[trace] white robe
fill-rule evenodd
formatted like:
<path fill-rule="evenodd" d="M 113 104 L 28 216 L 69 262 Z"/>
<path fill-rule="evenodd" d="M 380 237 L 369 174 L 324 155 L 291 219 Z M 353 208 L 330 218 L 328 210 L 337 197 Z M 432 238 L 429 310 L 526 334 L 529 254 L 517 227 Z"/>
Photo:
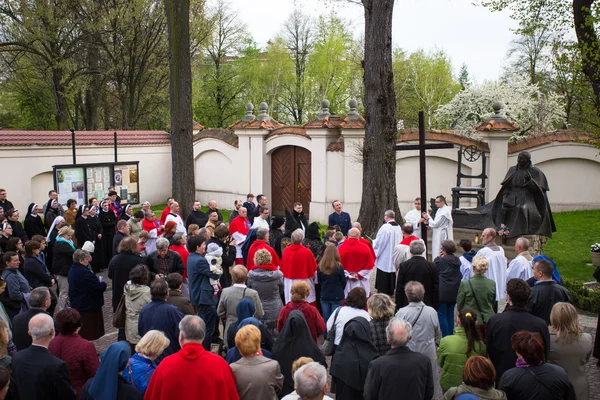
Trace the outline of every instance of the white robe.
<path fill-rule="evenodd" d="M 304 281 L 308 283 L 310 287 L 310 291 L 308 296 L 306 299 L 307 302 L 310 303 L 316 302 L 316 298 L 315 283 L 317 274 L 315 271 L 315 276 L 307 279 L 295 279 L 283 278 L 284 284 L 284 290 L 285 304 L 290 303 L 292 295 L 291 294 L 291 289 L 294 283 L 301 281 Z"/>
<path fill-rule="evenodd" d="M 371 287 L 370 283 L 370 279 L 373 269 L 368 269 L 366 270 L 362 270 L 357 273 L 364 278 L 362 279 L 349 279 L 350 273 L 347 271 L 345 271 L 346 280 L 346 284 L 344 292 L 345 298 L 351 290 L 356 287 L 362 287 L 365 291 L 368 298 L 370 295 L 370 291 Z"/>
<path fill-rule="evenodd" d="M 472 274 L 472 263 L 467 260 L 464 256 L 460 256 L 459 258 L 461 262 L 461 267 L 460 267 L 462 275 L 462 277 L 461 281 L 467 280 L 471 278 Z"/>
<path fill-rule="evenodd" d="M 395 248 L 403 238 L 402 231 L 400 225 L 393 226 L 389 222 L 382 225 L 377 233 L 376 238 L 373 242 L 373 247 L 376 257 L 375 266 L 383 272 L 390 273 L 395 273 L 394 265 L 392 259 L 393 253 Z"/>
<path fill-rule="evenodd" d="M 173 221 L 177 223 L 176 232 L 178 233 L 182 233 L 186 234 L 187 232 L 185 225 L 182 219 L 179 215 L 174 215 L 171 213 L 165 218 L 165 223 L 169 221 Z"/>
<path fill-rule="evenodd" d="M 433 260 L 438 256 L 441 249 L 441 242 L 444 240 L 453 240 L 453 220 L 451 214 L 451 207 L 445 205 L 438 209 L 434 218 L 429 218 L 429 226 L 432 230 L 432 245 L 431 254 Z"/>
<path fill-rule="evenodd" d="M 527 260 L 523 255 L 519 255 L 509 263 L 507 275 L 506 279 L 507 283 L 510 279 L 515 278 L 521 279 L 526 281 L 533 276 L 533 270 L 532 261 Z"/>
<path fill-rule="evenodd" d="M 231 237 L 235 240 L 236 254 L 236 258 L 241 259 L 239 258 L 243 258 L 242 247 L 246 239 L 246 235 L 241 234 L 238 230 L 231 235 Z"/>
<path fill-rule="evenodd" d="M 421 211 L 419 210 L 414 209 L 410 211 L 404 216 L 406 223 L 410 223 L 413 227 L 414 228 L 414 232 L 413 234 L 419 238 L 421 238 L 421 227 L 419 223 L 418 222 L 421 217 Z"/>
<path fill-rule="evenodd" d="M 251 228 L 252 229 L 264 228 L 268 230 L 270 229 L 268 221 L 260 217 L 255 217 L 252 225 Z"/>
<path fill-rule="evenodd" d="M 413 256 L 410 252 L 410 247 L 411 246 L 407 245 L 400 244 L 395 247 L 392 258 L 396 274 L 398 273 L 399 265 L 403 262 L 413 257 Z M 425 257 L 425 252 L 420 255 Z M 422 239 L 418 239 L 422 242 Z"/>
<path fill-rule="evenodd" d="M 486 257 L 489 263 L 489 268 L 484 275 L 488 278 L 494 280 L 496 284 L 496 300 L 506 299 L 506 293 L 507 260 L 502 247 L 495 245 L 496 251 L 487 246 L 480 249 L 476 254 Z"/>

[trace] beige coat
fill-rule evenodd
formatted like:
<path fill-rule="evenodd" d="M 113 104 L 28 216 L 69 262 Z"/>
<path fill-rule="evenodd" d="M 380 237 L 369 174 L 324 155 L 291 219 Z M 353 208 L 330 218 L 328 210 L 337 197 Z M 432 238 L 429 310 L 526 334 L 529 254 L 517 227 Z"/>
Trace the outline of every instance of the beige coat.
<path fill-rule="evenodd" d="M 568 343 L 556 343 L 556 334 L 551 332 L 550 335 L 550 352 L 548 362 L 560 366 L 565 370 L 572 384 L 577 396 L 577 400 L 589 400 L 589 385 L 585 370 L 585 366 L 592 353 L 594 343 L 592 337 L 589 333 L 582 333 L 579 340 Z"/>
<path fill-rule="evenodd" d="M 127 341 L 132 344 L 137 344 L 141 339 L 138 333 L 138 322 L 140 313 L 142 308 L 151 301 L 150 287 L 144 285 L 140 285 L 129 283 L 127 283 L 124 288 L 126 311 L 125 332 Z"/>
<path fill-rule="evenodd" d="M 284 378 L 281 373 L 279 364 L 277 361 L 269 359 L 263 356 L 254 356 L 250 357 L 244 357 L 231 365 L 235 380 L 238 393 L 241 400 L 278 400 L 278 395 L 282 387 Z"/>
<path fill-rule="evenodd" d="M 254 302 L 255 308 L 255 318 L 262 319 L 264 315 L 262 304 L 257 291 L 249 288 L 245 288 L 241 286 L 233 286 L 223 289 L 217 309 L 217 313 L 220 318 L 227 317 L 223 338 L 227 338 L 227 333 L 230 326 L 237 321 L 237 315 L 236 308 L 239 301 L 244 297 L 250 298 Z"/>

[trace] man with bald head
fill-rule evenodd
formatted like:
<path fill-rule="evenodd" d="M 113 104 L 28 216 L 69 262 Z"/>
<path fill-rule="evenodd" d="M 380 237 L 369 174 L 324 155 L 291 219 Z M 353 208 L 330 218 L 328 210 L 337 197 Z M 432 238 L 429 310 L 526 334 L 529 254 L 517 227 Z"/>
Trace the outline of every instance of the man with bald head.
<path fill-rule="evenodd" d="M 222 215 L 218 209 L 216 200 L 211 200 L 208 204 L 209 209 L 207 214 L 213 211 L 216 212 L 218 217 L 218 221 L 223 221 L 223 219 Z"/>
<path fill-rule="evenodd" d="M 351 228 L 348 232 L 348 239 L 343 242 L 338 248 L 342 265 L 343 265 L 346 279 L 345 297 L 353 288 L 361 286 L 365 291 L 368 298 L 370 294 L 370 279 L 375 260 L 368 246 L 362 242 L 364 241 L 360 236 L 360 230 L 357 228 Z"/>
<path fill-rule="evenodd" d="M 364 400 L 383 400 L 399 398 L 400 392 L 402 398 L 411 399 L 432 399 L 434 394 L 434 386 L 431 363 L 428 357 L 420 353 L 411 351 L 407 345 L 412 338 L 412 326 L 408 321 L 395 317 L 390 322 L 386 330 L 386 336 L 391 348 L 385 355 L 375 359 L 370 363 L 364 387 Z"/>
<path fill-rule="evenodd" d="M 29 334 L 32 338 L 32 345 L 27 349 L 17 352 L 12 359 L 13 378 L 15 379 L 20 399 L 37 399 L 44 400 L 65 399 L 69 400 L 76 399 L 76 393 L 71 384 L 66 363 L 49 352 L 48 347 L 55 334 L 54 321 L 48 314 L 40 313 L 31 318 L 29 322 Z"/>
<path fill-rule="evenodd" d="M 354 222 L 353 222 L 351 227 L 353 228 L 357 228 L 360 232 L 360 242 L 368 246 L 375 261 L 376 257 L 371 241 L 363 237 L 363 232 L 361 224 L 357 221 L 356 221 Z"/>
<path fill-rule="evenodd" d="M 476 254 L 479 255 L 485 256 L 489 263 L 489 267 L 485 274 L 486 277 L 495 281 L 496 285 L 496 300 L 505 299 L 506 286 L 507 262 L 503 248 L 495 243 L 495 239 L 497 235 L 495 229 L 491 228 L 486 228 L 483 232 L 481 237 L 483 246 Z"/>
<path fill-rule="evenodd" d="M 507 282 L 514 277 L 526 281 L 533 276 L 533 258 L 529 252 L 530 243 L 528 239 L 523 237 L 516 239 L 515 246 L 514 246 L 517 256 L 509 264 L 506 278 Z"/>
<path fill-rule="evenodd" d="M 283 274 L 284 280 L 284 293 L 286 305 L 291 299 L 291 289 L 294 283 L 301 281 L 307 282 L 311 289 L 306 301 L 316 306 L 316 300 L 315 281 L 317 268 L 317 264 L 313 253 L 307 248 L 302 245 L 304 238 L 304 231 L 301 229 L 297 229 L 291 233 L 291 244 L 286 247 L 280 262 L 280 270 Z"/>

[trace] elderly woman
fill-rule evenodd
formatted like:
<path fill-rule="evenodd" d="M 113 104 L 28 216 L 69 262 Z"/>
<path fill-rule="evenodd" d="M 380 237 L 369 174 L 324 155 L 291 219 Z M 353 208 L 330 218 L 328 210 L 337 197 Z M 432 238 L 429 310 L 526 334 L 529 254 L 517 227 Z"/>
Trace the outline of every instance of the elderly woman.
<path fill-rule="evenodd" d="M 305 281 L 296 281 L 291 288 L 291 301 L 282 308 L 277 323 L 277 330 L 281 331 L 291 312 L 295 310 L 301 311 L 304 315 L 313 339 L 316 344 L 318 336 L 324 334 L 326 328 L 324 320 L 316 308 L 306 301 L 311 289 L 310 285 Z"/>
<path fill-rule="evenodd" d="M 437 313 L 434 308 L 428 306 L 423 303 L 424 293 L 424 288 L 421 283 L 414 281 L 409 281 L 405 286 L 405 293 L 409 302 L 408 306 L 399 309 L 396 316 L 409 322 L 412 327 L 412 337 L 407 346 L 413 351 L 419 352 L 429 357 L 431 361 L 432 367 L 434 387 L 434 398 L 441 396 L 442 392 L 439 382 L 437 360 L 436 345 L 438 345 L 441 339 L 441 332 Z"/>
<path fill-rule="evenodd" d="M 132 217 L 127 220 L 129 227 L 130 231 L 129 235 L 137 239 L 139 238 L 139 234 L 143 231 L 142 225 L 142 221 L 144 218 L 144 212 L 139 210 L 134 213 Z"/>
<path fill-rule="evenodd" d="M 336 334 L 334 340 L 334 346 L 339 345 L 343 335 L 345 323 L 356 317 L 362 317 L 369 321 L 371 320 L 371 317 L 365 309 L 367 305 L 366 291 L 361 287 L 356 287 L 349 292 L 344 305 L 342 307 L 338 307 L 334 313 L 330 317 L 327 322 L 327 329 L 329 332 L 335 324 L 336 329 Z"/>
<path fill-rule="evenodd" d="M 468 359 L 462 371 L 462 382 L 459 386 L 449 388 L 444 395 L 443 400 L 454 400 L 460 395 L 466 393 L 475 395 L 480 399 L 506 400 L 507 398 L 504 392 L 494 389 L 494 385 L 496 377 L 496 372 L 493 365 L 490 360 L 482 356 L 473 356 Z"/>
<path fill-rule="evenodd" d="M 381 356 L 391 349 L 391 345 L 388 343 L 386 329 L 390 321 L 394 316 L 395 306 L 391 299 L 388 295 L 381 293 L 374 293 L 367 301 L 368 312 L 372 319 L 369 323 L 371 330 L 371 340 L 378 352 L 378 355 Z"/>
<path fill-rule="evenodd" d="M 233 372 L 236 384 L 237 391 L 241 400 L 252 400 L 257 399 L 272 400 L 276 400 L 282 388 L 284 378 L 280 369 L 279 363 L 263 356 L 261 350 L 261 334 L 258 328 L 252 325 L 247 325 L 239 329 L 235 337 L 235 341 L 236 347 L 242 355 L 242 358 L 230 365 Z"/>
<path fill-rule="evenodd" d="M 161 331 L 155 330 L 150 330 L 141 338 L 135 347 L 136 353 L 129 359 L 129 364 L 123 374 L 125 380 L 131 384 L 143 394 L 145 393 L 148 385 L 153 374 L 157 367 L 156 360 L 169 345 L 171 341 Z"/>
<path fill-rule="evenodd" d="M 504 391 L 510 400 L 541 400 L 556 399 L 575 400 L 577 396 L 566 372 L 562 367 L 544 362 L 545 356 L 543 339 L 539 333 L 521 331 L 512 335 L 511 340 L 512 347 L 518 357 L 516 367 L 505 372 L 499 381 L 498 389 Z"/>
<path fill-rule="evenodd" d="M 75 308 L 67 308 L 58 312 L 55 317 L 55 321 L 56 329 L 59 334 L 52 339 L 48 348 L 51 354 L 63 360 L 67 365 L 72 386 L 76 389 L 78 398 L 80 397 L 82 389 L 87 380 L 94 377 L 99 366 L 99 361 L 94 344 L 89 341 L 84 339 L 79 335 L 82 325 L 80 314 Z"/>
<path fill-rule="evenodd" d="M 456 252 L 456 243 L 452 240 L 443 240 L 441 243 L 440 255 L 434 259 L 439 282 L 438 289 L 438 297 L 439 301 L 438 314 L 442 336 L 447 336 L 452 334 L 454 329 L 454 310 L 456 303 L 458 292 L 462 278 L 461 265 L 460 259 L 453 254 Z"/>
<path fill-rule="evenodd" d="M 18 269 L 19 267 L 19 258 L 17 253 L 13 252 L 6 252 L 2 257 L 2 262 L 3 266 L 2 271 L 2 278 L 6 283 L 6 291 L 3 292 L 0 297 L 2 303 L 11 321 L 18 314 L 23 310 L 27 309 L 26 297 L 28 297 L 31 290 L 28 282 Z"/>
<path fill-rule="evenodd" d="M 73 255 L 76 249 L 72 239 L 74 235 L 74 230 L 68 225 L 61 228 L 58 232 L 53 249 L 53 256 L 52 271 L 57 280 L 59 293 L 56 311 L 59 311 L 67 307 L 69 299 L 68 296 L 69 291 L 68 278 L 69 271 L 73 262 Z"/>
<path fill-rule="evenodd" d="M 102 309 L 104 302 L 104 293 L 107 287 L 106 282 L 101 282 L 95 274 L 91 271 L 90 266 L 91 257 L 90 253 L 84 250 L 78 249 L 73 253 L 73 264 L 68 273 L 69 292 L 70 306 L 81 313 L 82 328 L 80 331 L 80 336 L 88 340 L 94 340 L 98 339 L 104 335 L 104 323 Z"/>
<path fill-rule="evenodd" d="M 588 380 L 586 375 L 585 366 L 591 355 L 593 347 L 592 336 L 588 333 L 584 333 L 579 325 L 578 314 L 574 306 L 568 303 L 560 302 L 554 305 L 551 312 L 550 319 L 551 324 L 550 331 L 550 353 L 548 358 L 548 362 L 559 366 L 565 369 L 572 384 L 573 384 L 578 400 L 587 400 L 589 397 L 589 387 Z"/>
<path fill-rule="evenodd" d="M 138 332 L 138 322 L 140 313 L 143 307 L 151 301 L 151 296 L 150 289 L 148 285 L 149 279 L 149 273 L 148 269 L 145 265 L 141 264 L 133 268 L 129 274 L 129 280 L 124 287 L 126 316 L 125 323 L 125 335 L 127 342 L 133 345 L 137 344 L 141 338 Z"/>
<path fill-rule="evenodd" d="M 277 320 L 283 307 L 282 296 L 284 288 L 283 279 L 283 275 L 273 263 L 271 255 L 266 249 L 260 249 L 255 253 L 254 258 L 255 268 L 248 273 L 248 287 L 257 291 L 262 303 L 264 314 L 262 321 L 272 334 L 276 333 Z"/>
<path fill-rule="evenodd" d="M 472 263 L 473 276 L 469 279 L 461 282 L 460 285 L 457 298 L 457 306 L 459 310 L 466 308 L 473 309 L 476 313 L 479 328 L 483 335 L 484 325 L 497 312 L 496 290 L 496 286 L 494 281 L 485 277 L 484 274 L 489 268 L 489 261 L 483 256 L 479 255 L 474 257 Z"/>

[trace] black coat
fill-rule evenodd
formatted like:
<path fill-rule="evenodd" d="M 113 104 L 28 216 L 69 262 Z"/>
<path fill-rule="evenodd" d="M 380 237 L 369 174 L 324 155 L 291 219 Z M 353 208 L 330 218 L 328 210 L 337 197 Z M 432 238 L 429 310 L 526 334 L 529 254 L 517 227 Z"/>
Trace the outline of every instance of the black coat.
<path fill-rule="evenodd" d="M 519 368 L 515 367 L 505 372 L 502 377 L 499 384 L 498 389 L 505 392 L 509 400 L 549 400 L 553 399 L 570 400 L 576 400 L 576 394 L 567 374 L 563 368 L 552 364 L 544 363 L 539 365 L 526 368 Z"/>
<path fill-rule="evenodd" d="M 460 269 L 461 265 L 460 259 L 453 255 L 443 255 L 445 256 L 438 257 L 434 260 L 438 276 L 439 286 L 439 304 L 456 304 L 458 292 L 462 278 L 462 274 Z"/>
<path fill-rule="evenodd" d="M 543 319 L 547 325 L 550 325 L 550 314 L 553 307 L 557 302 L 565 302 L 572 303 L 569 291 L 563 286 L 552 280 L 553 281 L 544 281 L 536 283 L 532 288 L 528 305 L 528 309 L 531 314 Z"/>
<path fill-rule="evenodd" d="M 235 262 L 236 254 L 236 247 L 222 241 L 215 237 L 211 237 L 207 243 L 207 247 L 211 243 L 215 243 L 219 245 L 222 249 L 223 253 L 221 257 L 222 259 L 222 265 L 223 273 L 220 279 L 221 286 L 224 288 L 228 287 L 232 285 L 232 280 L 230 270 L 230 268 L 234 266 Z"/>
<path fill-rule="evenodd" d="M 129 272 L 139 264 L 144 264 L 143 258 L 136 254 L 128 253 L 123 253 L 115 256 L 110 262 L 108 266 L 108 276 L 112 281 L 112 302 L 113 310 L 115 310 L 124 292 L 124 286 L 129 279 Z"/>
<path fill-rule="evenodd" d="M 75 233 L 77 240 L 78 245 L 81 246 L 87 241 L 93 242 L 97 239 L 97 235 L 95 235 L 90 222 L 90 217 L 86 217 L 88 218 L 78 217 L 75 223 Z"/>
<path fill-rule="evenodd" d="M 42 313 L 47 313 L 43 310 L 38 308 L 32 308 L 24 312 L 19 314 L 14 317 L 13 322 L 13 326 L 12 330 L 13 334 L 13 341 L 18 351 L 23 350 L 29 347 L 32 343 L 32 337 L 28 333 L 28 324 L 31 319 L 36 315 Z"/>
<path fill-rule="evenodd" d="M 525 308 L 514 307 L 507 305 L 504 312 L 495 315 L 490 318 L 486 326 L 486 340 L 488 355 L 496 370 L 496 383 L 498 383 L 504 372 L 514 367 L 517 357 L 511 345 L 511 338 L 513 334 L 519 331 L 526 331 L 539 333 L 544 341 L 546 353 L 546 359 L 549 355 L 550 345 L 550 339 L 548 327 L 545 321 L 528 313 Z"/>
<path fill-rule="evenodd" d="M 24 275 L 30 284 L 31 288 L 44 287 L 50 287 L 53 276 L 47 270 L 46 265 L 39 259 L 35 257 L 26 257 L 24 263 Z"/>
<path fill-rule="evenodd" d="M 125 234 L 121 232 L 117 231 L 113 239 L 112 245 L 113 247 L 113 256 L 118 254 L 118 247 L 121 241 L 130 235 L 126 234 Z"/>
<path fill-rule="evenodd" d="M 46 230 L 44 226 L 44 223 L 39 215 L 35 217 L 29 214 L 25 217 L 24 224 L 24 229 L 29 239 L 30 239 L 35 235 L 40 235 L 44 237 L 46 236 Z"/>
<path fill-rule="evenodd" d="M 389 350 L 385 355 L 374 360 L 370 364 L 364 388 L 364 400 L 384 400 L 400 398 L 415 400 L 429 400 L 433 398 L 434 388 L 431 360 L 426 356 L 420 353 L 411 351 L 407 346 Z"/>
<path fill-rule="evenodd" d="M 7 211 L 15 207 L 13 205 L 9 200 L 5 200 L 4 202 L 0 201 L 0 207 L 3 208 L 5 215 Z"/>
<path fill-rule="evenodd" d="M 12 228 L 13 229 L 13 233 L 12 237 L 16 237 L 20 238 L 24 245 L 28 240 L 28 238 L 26 233 L 20 221 L 12 221 L 8 219 L 7 220 L 9 224 Z"/>
<path fill-rule="evenodd" d="M 187 228 L 192 224 L 196 224 L 201 228 L 205 226 L 208 221 L 208 216 L 203 212 L 201 210 L 195 211 L 192 210 L 189 216 L 187 217 L 186 222 L 186 228 Z"/>
<path fill-rule="evenodd" d="M 184 268 L 182 260 L 179 254 L 172 250 L 168 250 L 168 265 L 167 274 L 174 273 L 178 273 L 183 275 Z M 159 266 L 158 259 L 158 254 L 156 250 L 147 256 L 145 262 L 148 267 L 150 271 L 150 281 L 154 280 L 155 275 L 161 273 Z"/>
<path fill-rule="evenodd" d="M 415 281 L 419 282 L 424 286 L 425 292 L 423 301 L 426 305 L 437 308 L 438 302 L 438 276 L 435 264 L 420 256 L 415 256 L 403 262 L 399 266 L 396 287 L 396 292 L 395 296 L 396 304 L 396 310 L 409 304 L 404 289 L 405 284 L 411 281 Z"/>
<path fill-rule="evenodd" d="M 76 251 L 67 242 L 55 240 L 53 248 L 53 256 L 52 271 L 54 275 L 68 276 L 70 268 L 73 264 L 73 253 Z"/>
<path fill-rule="evenodd" d="M 76 392 L 71 384 L 66 363 L 53 355 L 46 348 L 38 346 L 30 346 L 30 347 L 15 354 L 12 359 L 13 376 L 16 382 L 20 398 L 25 399 L 48 400 L 76 400 Z"/>
<path fill-rule="evenodd" d="M 110 210 L 107 212 L 101 211 L 98 217 L 103 229 L 103 236 L 108 236 L 113 237 L 116 231 L 115 228 L 117 223 L 117 219 L 114 213 Z M 112 241 L 111 244 L 112 246 Z"/>

